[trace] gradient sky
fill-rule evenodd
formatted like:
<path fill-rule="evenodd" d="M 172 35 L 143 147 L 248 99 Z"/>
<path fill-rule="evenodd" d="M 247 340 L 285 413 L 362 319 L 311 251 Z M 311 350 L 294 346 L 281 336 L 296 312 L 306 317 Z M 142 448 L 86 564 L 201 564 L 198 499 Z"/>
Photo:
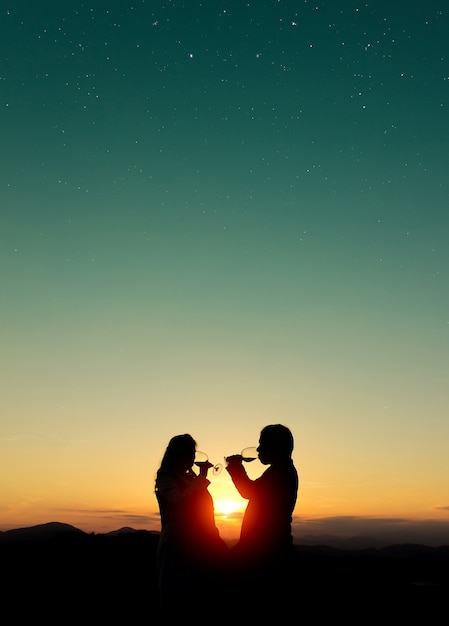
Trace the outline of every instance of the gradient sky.
<path fill-rule="evenodd" d="M 432 524 L 449 543 L 449 243 L 449 47 L 449 8 L 443 0 L 295 1 L 146 0 L 62 1 L 7 0 L 0 9 L 0 122 L 2 161 L 0 177 L 1 333 L 0 530 L 56 520 L 99 533 L 124 526 L 160 528 L 153 488 L 155 473 L 170 436 L 189 431 L 214 463 L 257 442 L 261 428 L 268 423 L 286 423 L 295 435 L 294 460 L 302 480 L 294 519 L 297 537 L 319 529 L 337 533 L 361 531 L 368 525 Z M 237 529 L 240 516 L 224 518 L 223 500 L 243 505 L 224 470 L 211 484 L 221 530 Z"/>

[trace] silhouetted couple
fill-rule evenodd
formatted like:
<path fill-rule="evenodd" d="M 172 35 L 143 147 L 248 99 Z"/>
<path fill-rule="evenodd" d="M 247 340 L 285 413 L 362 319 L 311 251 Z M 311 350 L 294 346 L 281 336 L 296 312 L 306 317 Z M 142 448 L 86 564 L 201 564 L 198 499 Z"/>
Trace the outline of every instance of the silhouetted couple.
<path fill-rule="evenodd" d="M 238 616 L 233 610 L 239 608 L 240 621 L 254 616 L 277 617 L 288 613 L 291 592 L 289 586 L 293 544 L 291 525 L 298 489 L 298 476 L 292 460 L 293 438 L 291 431 L 282 424 L 265 426 L 260 433 L 258 452 L 261 463 L 269 466 L 261 476 L 254 481 L 248 477 L 240 455 L 227 456 L 227 470 L 240 495 L 248 500 L 238 544 L 230 550 L 222 539 L 215 524 L 213 501 L 208 489 L 207 469 L 213 465 L 201 466 L 198 475 L 193 470 L 196 448 L 196 441 L 188 434 L 175 436 L 170 440 L 157 474 L 155 489 L 161 516 L 161 532 L 157 556 L 161 610 L 164 617 L 192 617 L 192 611 L 201 611 L 205 604 L 219 612 L 226 609 L 226 623 L 234 621 Z M 216 621 L 210 615 L 206 621 Z"/>

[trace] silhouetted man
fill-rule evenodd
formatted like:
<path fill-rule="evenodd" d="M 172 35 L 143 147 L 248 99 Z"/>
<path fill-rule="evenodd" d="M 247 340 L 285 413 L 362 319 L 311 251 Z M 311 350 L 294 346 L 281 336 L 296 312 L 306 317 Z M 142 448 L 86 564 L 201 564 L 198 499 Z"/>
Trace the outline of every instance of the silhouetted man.
<path fill-rule="evenodd" d="M 284 608 L 288 600 L 288 587 L 293 554 L 293 540 L 291 532 L 292 514 L 296 503 L 298 487 L 298 475 L 292 459 L 294 441 L 291 431 L 282 424 L 264 426 L 260 434 L 258 449 L 259 459 L 262 464 L 271 466 L 258 478 L 252 481 L 248 476 L 239 454 L 227 458 L 227 470 L 241 496 L 248 501 L 242 524 L 239 542 L 233 551 L 234 557 L 234 567 L 232 576 L 236 579 L 235 591 L 241 590 L 241 602 L 248 602 L 248 592 L 252 588 L 257 594 L 254 600 L 262 604 L 262 613 L 274 609 L 278 615 L 278 609 Z"/>

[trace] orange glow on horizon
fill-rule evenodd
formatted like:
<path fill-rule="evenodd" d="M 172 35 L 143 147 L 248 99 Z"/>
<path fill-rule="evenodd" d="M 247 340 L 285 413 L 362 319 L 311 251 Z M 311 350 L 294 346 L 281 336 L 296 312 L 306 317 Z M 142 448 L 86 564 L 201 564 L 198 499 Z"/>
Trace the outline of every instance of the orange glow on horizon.
<path fill-rule="evenodd" d="M 216 514 L 221 516 L 225 518 L 233 514 L 242 512 L 245 506 L 242 502 L 226 499 L 228 500 L 220 500 L 216 502 L 214 506 Z"/>

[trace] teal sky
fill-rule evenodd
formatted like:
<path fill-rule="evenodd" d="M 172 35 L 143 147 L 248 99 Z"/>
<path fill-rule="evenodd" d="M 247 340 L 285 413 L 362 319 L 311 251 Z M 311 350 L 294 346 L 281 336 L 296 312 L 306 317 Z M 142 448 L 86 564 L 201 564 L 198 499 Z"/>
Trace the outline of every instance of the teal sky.
<path fill-rule="evenodd" d="M 289 424 L 298 440 L 296 462 L 303 478 L 297 516 L 393 514 L 447 521 L 449 322 L 448 106 L 449 98 L 448 7 L 441 1 L 198 1 L 37 2 L 17 0 L 3 3 L 0 13 L 0 128 L 3 159 L 0 177 L 1 369 L 3 474 L 17 476 L 17 485 L 0 504 L 8 525 L 51 507 L 83 508 L 78 479 L 88 465 L 98 485 L 111 482 L 111 508 L 115 508 L 113 484 L 119 471 L 122 493 L 140 486 L 124 509 L 154 514 L 150 481 L 170 436 L 189 431 L 217 458 L 257 442 L 259 430 L 271 421 Z M 61 453 L 48 452 L 48 442 L 69 442 L 70 469 L 60 467 Z M 36 453 L 28 475 L 15 469 Z M 62 476 L 60 488 L 43 488 L 54 475 Z M 82 442 L 93 438 L 104 443 L 84 449 Z M 400 478 L 383 493 L 392 475 Z"/>

